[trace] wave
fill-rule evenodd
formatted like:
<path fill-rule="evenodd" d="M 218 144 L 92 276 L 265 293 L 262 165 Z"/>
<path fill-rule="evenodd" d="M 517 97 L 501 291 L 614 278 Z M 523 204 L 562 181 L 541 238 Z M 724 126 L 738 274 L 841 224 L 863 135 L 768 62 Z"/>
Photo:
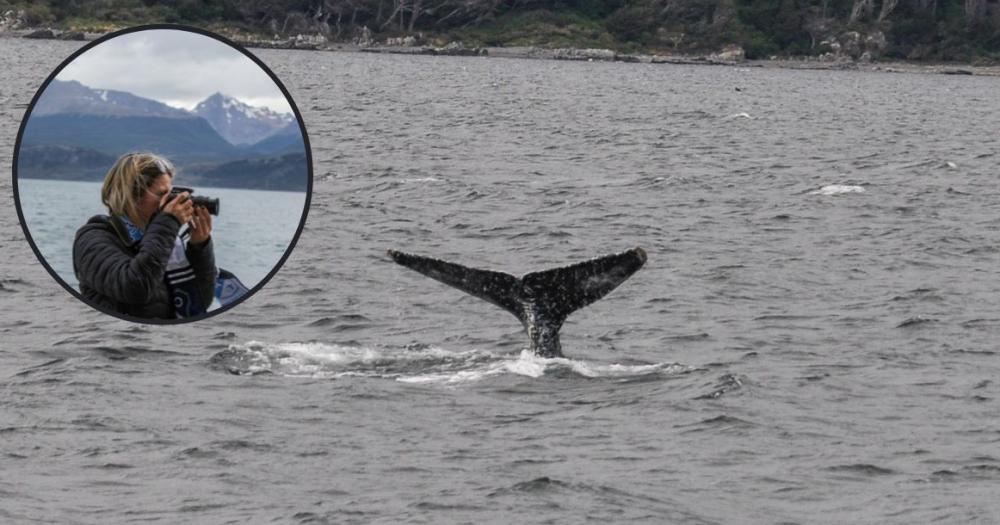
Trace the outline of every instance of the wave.
<path fill-rule="evenodd" d="M 809 195 L 821 195 L 828 196 L 852 193 L 863 193 L 866 191 L 864 187 L 855 185 L 845 185 L 835 184 L 833 185 L 828 185 L 816 190 L 810 191 Z"/>
<path fill-rule="evenodd" d="M 453 351 L 427 346 L 412 346 L 401 348 L 373 348 L 315 342 L 299 343 L 271 343 L 251 341 L 244 344 L 233 344 L 210 358 L 211 366 L 236 375 L 270 374 L 294 377 L 340 378 L 349 377 L 385 378 L 408 383 L 432 383 L 455 384 L 473 382 L 504 375 L 514 375 L 535 378 L 546 376 L 571 376 L 589 378 L 631 379 L 675 375 L 692 371 L 691 367 L 675 363 L 634 364 L 604 363 L 565 358 L 542 358 L 525 349 L 518 354 L 500 354 L 482 350 Z"/>
<path fill-rule="evenodd" d="M 432 182 L 443 182 L 443 179 L 432 177 L 419 177 L 415 178 L 409 178 L 401 179 L 400 182 L 405 183 L 419 183 L 423 182 L 425 183 Z"/>
<path fill-rule="evenodd" d="M 739 113 L 731 114 L 722 118 L 723 121 L 728 121 L 736 119 L 740 119 L 755 120 L 751 115 L 745 112 L 741 112 Z"/>

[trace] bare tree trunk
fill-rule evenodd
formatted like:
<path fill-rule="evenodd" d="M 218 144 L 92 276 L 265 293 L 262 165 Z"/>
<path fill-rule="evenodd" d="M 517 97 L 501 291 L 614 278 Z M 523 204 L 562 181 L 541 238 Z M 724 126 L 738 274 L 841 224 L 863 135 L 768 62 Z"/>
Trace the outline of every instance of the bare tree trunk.
<path fill-rule="evenodd" d="M 319 28 L 321 33 L 326 37 L 330 37 L 330 27 L 328 21 L 332 13 L 326 11 L 318 21 Z"/>
<path fill-rule="evenodd" d="M 415 23 L 421 12 L 422 0 L 414 0 L 413 3 L 412 11 L 409 23 L 408 32 L 413 33 L 414 29 Z"/>
<path fill-rule="evenodd" d="M 461 11 L 461 7 L 458 7 L 452 11 L 447 15 L 439 19 L 435 22 L 435 25 L 439 25 L 454 16 L 460 13 Z"/>
<path fill-rule="evenodd" d="M 809 33 L 811 40 L 811 49 L 815 49 L 817 44 L 820 39 L 826 36 L 830 28 L 830 20 L 824 16 L 824 6 L 821 5 L 818 10 L 810 10 L 804 21 L 802 27 Z"/>
<path fill-rule="evenodd" d="M 492 18 L 496 11 L 503 2 L 503 0 L 484 0 L 473 6 L 475 11 L 479 12 L 474 21 L 466 24 L 466 26 L 475 26 L 480 24 L 487 19 Z"/>
<path fill-rule="evenodd" d="M 393 22 L 397 14 L 399 14 L 405 6 L 405 0 L 396 0 L 395 7 L 394 11 L 388 16 L 383 24 L 379 27 L 379 31 L 384 30 L 386 26 Z"/>
<path fill-rule="evenodd" d="M 867 18 L 872 14 L 874 7 L 873 0 L 854 0 L 852 11 L 850 16 L 849 23 L 854 23 Z"/>
<path fill-rule="evenodd" d="M 313 19 L 321 33 L 322 33 L 325 38 L 330 36 L 330 29 L 328 21 L 332 14 L 325 0 L 318 2 Z"/>
<path fill-rule="evenodd" d="M 884 0 L 881 9 L 878 19 L 879 22 L 882 22 L 886 20 L 898 4 L 898 0 Z"/>
<path fill-rule="evenodd" d="M 986 4 L 985 0 L 965 0 L 965 12 L 967 19 L 970 23 L 974 22 L 982 18 L 986 11 Z"/>

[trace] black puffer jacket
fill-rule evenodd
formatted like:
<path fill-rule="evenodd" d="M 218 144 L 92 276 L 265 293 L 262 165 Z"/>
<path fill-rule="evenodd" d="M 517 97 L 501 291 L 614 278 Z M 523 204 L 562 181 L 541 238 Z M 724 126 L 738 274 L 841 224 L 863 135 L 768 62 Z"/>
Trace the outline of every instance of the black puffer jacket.
<path fill-rule="evenodd" d="M 164 277 L 168 261 L 181 225 L 171 214 L 159 213 L 150 221 L 140 242 L 132 242 L 121 220 L 101 215 L 93 217 L 77 231 L 73 248 L 74 271 L 79 281 L 80 291 L 86 300 L 102 308 L 135 317 L 172 319 L 177 318 Z M 213 298 L 216 272 L 212 242 L 211 238 L 200 247 L 188 242 L 186 255 L 196 275 L 196 282 L 205 304 L 210 304 Z"/>

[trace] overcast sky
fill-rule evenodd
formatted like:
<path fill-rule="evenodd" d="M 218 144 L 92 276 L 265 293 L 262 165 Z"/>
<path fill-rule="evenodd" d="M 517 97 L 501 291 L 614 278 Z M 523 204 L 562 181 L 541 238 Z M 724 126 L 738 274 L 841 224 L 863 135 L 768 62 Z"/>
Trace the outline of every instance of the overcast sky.
<path fill-rule="evenodd" d="M 175 107 L 191 109 L 198 103 L 216 92 L 224 93 L 253 106 L 264 106 L 282 113 L 291 113 L 291 108 L 278 87 L 258 65 L 237 50 L 215 39 L 196 33 L 179 30 L 157 29 L 129 33 L 104 42 L 85 52 L 64 68 L 56 78 L 63 81 L 76 80 L 90 88 L 119 90 L 159 101 Z"/>

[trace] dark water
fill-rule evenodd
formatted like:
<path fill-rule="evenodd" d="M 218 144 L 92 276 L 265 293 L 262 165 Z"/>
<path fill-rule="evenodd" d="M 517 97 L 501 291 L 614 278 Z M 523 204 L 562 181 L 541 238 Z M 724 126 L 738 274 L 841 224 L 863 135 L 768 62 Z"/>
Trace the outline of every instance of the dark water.
<path fill-rule="evenodd" d="M 2 183 L 0 362 L 0 519 L 112 523 L 129 521 L 393 523 L 642 521 L 707 523 L 990 522 L 1000 521 L 1000 349 L 998 130 L 1000 107 L 997 79 L 751 69 L 262 51 L 258 53 L 282 78 L 305 116 L 317 168 L 313 207 L 298 247 L 268 287 L 238 308 L 192 327 L 144 327 L 108 318 L 72 300 L 36 263 L 15 219 L 8 181 Z M 385 249 L 394 248 L 522 274 L 635 246 L 648 251 L 648 265 L 606 298 L 570 317 L 561 333 L 565 360 L 544 360 L 521 354 L 527 340 L 510 314 L 388 262 Z M 0 84 L 1 146 L 11 152 L 17 124 L 44 75 L 75 48 L 71 43 L 0 40 L 5 78 Z"/>

